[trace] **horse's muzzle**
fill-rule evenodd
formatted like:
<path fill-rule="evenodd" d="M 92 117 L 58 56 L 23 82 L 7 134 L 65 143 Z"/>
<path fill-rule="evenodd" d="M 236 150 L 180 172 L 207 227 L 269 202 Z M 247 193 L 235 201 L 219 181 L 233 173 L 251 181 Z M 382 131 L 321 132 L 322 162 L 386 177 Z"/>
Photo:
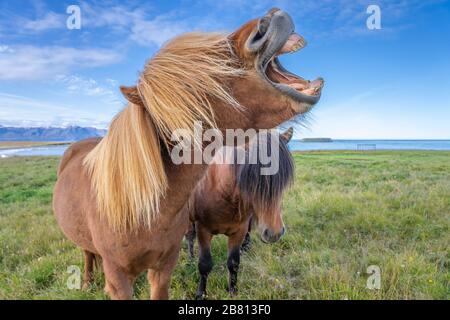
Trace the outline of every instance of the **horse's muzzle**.
<path fill-rule="evenodd" d="M 262 232 L 261 236 L 261 240 L 265 243 L 272 243 L 276 242 L 283 236 L 285 232 L 285 228 L 283 226 L 280 231 L 280 232 L 277 233 L 275 232 L 271 229 L 266 229 Z"/>

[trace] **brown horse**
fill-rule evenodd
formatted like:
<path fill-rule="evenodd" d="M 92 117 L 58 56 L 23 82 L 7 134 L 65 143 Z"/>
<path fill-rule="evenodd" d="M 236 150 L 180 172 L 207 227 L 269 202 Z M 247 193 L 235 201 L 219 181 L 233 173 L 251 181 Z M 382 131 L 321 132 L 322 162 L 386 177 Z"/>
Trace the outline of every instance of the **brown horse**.
<path fill-rule="evenodd" d="M 322 78 L 309 82 L 282 69 L 275 55 L 296 50 L 303 45 L 302 38 L 294 33 L 294 25 L 288 14 L 278 9 L 273 9 L 262 18 L 252 20 L 230 35 L 210 33 L 192 33 L 180 36 L 167 43 L 146 65 L 136 87 L 120 88 L 130 103 L 113 120 L 104 139 L 89 139 L 74 144 L 65 152 L 58 169 L 58 177 L 54 191 L 53 206 L 57 222 L 66 236 L 85 251 L 86 260 L 85 283 L 90 281 L 94 255 L 101 257 L 106 282 L 105 289 L 112 299 L 131 299 L 133 292 L 133 284 L 138 275 L 147 270 L 152 299 L 167 299 L 171 275 L 177 260 L 182 239 L 188 227 L 189 221 L 186 203 L 192 191 L 207 169 L 207 164 L 175 164 L 169 155 L 174 146 L 170 135 L 180 129 L 190 134 L 197 144 L 194 129 L 196 120 L 222 131 L 226 129 L 271 128 L 297 115 L 308 112 L 319 99 L 323 83 Z"/>
<path fill-rule="evenodd" d="M 231 161 L 224 163 L 215 163 L 210 165 L 205 175 L 194 191 L 189 205 L 191 222 L 191 226 L 187 235 L 189 254 L 193 256 L 194 239 L 196 234 L 199 245 L 199 257 L 198 268 L 201 275 L 196 297 L 201 300 L 206 294 L 207 277 L 213 266 L 213 262 L 210 250 L 211 242 L 214 235 L 223 234 L 228 237 L 228 257 L 227 264 L 229 272 L 228 291 L 232 294 L 236 293 L 237 274 L 240 262 L 240 252 L 245 239 L 247 247 L 250 241 L 249 232 L 252 222 L 257 221 L 262 241 L 266 243 L 276 242 L 284 234 L 285 230 L 281 214 L 281 202 L 283 193 L 293 180 L 294 174 L 294 168 L 292 156 L 287 147 L 293 133 L 292 127 L 279 136 L 278 171 L 272 175 L 261 175 L 261 169 L 264 165 L 259 161 L 252 163 L 236 163 Z M 224 151 L 228 157 L 233 157 L 233 151 L 225 146 Z M 270 137 L 264 142 L 269 142 L 276 137 Z M 221 158 L 221 153 L 215 156 Z M 254 139 L 251 143 L 257 143 Z"/>

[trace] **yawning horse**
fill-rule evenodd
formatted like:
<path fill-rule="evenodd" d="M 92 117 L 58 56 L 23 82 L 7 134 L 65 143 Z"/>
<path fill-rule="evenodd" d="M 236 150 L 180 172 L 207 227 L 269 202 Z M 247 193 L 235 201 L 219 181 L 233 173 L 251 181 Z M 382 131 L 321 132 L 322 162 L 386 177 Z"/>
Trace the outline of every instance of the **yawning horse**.
<path fill-rule="evenodd" d="M 138 275 L 147 270 L 152 299 L 167 299 L 171 275 L 177 260 L 182 239 L 188 227 L 189 219 L 186 204 L 192 191 L 207 169 L 207 164 L 175 164 L 169 155 L 174 145 L 170 135 L 182 128 L 201 147 L 203 141 L 197 141 L 194 130 L 196 120 L 223 132 L 227 129 L 272 128 L 293 117 L 308 112 L 320 97 L 323 80 L 307 81 L 283 69 L 275 56 L 299 49 L 304 43 L 302 38 L 294 33 L 294 25 L 289 15 L 281 10 L 272 8 L 263 18 L 252 20 L 230 35 L 211 33 L 190 33 L 175 38 L 162 47 L 156 55 L 147 62 L 136 86 L 120 88 L 129 103 L 113 120 L 105 137 L 101 139 L 89 139 L 73 144 L 64 154 L 58 169 L 53 201 L 53 208 L 58 224 L 66 236 L 85 251 L 86 260 L 85 281 L 91 281 L 92 256 L 100 255 L 106 282 L 105 289 L 112 299 L 131 299 L 133 292 L 133 284 Z"/>
<path fill-rule="evenodd" d="M 261 168 L 265 166 L 261 161 L 238 163 L 231 161 L 223 163 L 217 162 L 210 165 L 205 175 L 199 183 L 194 191 L 189 204 L 189 210 L 192 223 L 187 235 L 189 254 L 193 256 L 194 239 L 196 234 L 199 246 L 199 260 L 198 267 L 200 274 L 200 281 L 196 296 L 198 300 L 203 298 L 206 292 L 207 277 L 213 266 L 213 262 L 210 250 L 211 241 L 214 235 L 223 234 L 228 237 L 228 257 L 227 264 L 229 272 L 228 291 L 232 294 L 236 293 L 237 273 L 239 268 L 241 247 L 248 234 L 251 223 L 256 221 L 261 233 L 262 242 L 271 243 L 280 239 L 285 230 L 281 214 L 281 201 L 284 192 L 293 180 L 294 174 L 294 168 L 292 156 L 287 147 L 293 133 L 292 127 L 279 136 L 278 153 L 275 161 L 278 161 L 278 169 L 276 173 L 271 175 L 261 175 Z M 233 157 L 236 149 L 225 147 L 223 151 L 228 158 Z M 270 147 L 270 139 L 278 139 L 278 137 L 269 136 L 265 142 Z M 223 158 L 223 154 L 217 154 L 215 158 Z M 257 145 L 258 142 L 255 138 L 252 143 Z"/>

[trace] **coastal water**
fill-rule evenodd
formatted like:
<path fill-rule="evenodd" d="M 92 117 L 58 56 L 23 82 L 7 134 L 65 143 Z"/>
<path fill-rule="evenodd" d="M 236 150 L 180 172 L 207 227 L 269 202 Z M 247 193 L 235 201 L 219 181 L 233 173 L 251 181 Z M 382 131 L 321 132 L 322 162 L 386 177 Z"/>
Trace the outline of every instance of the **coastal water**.
<path fill-rule="evenodd" d="M 363 151 L 380 150 L 450 150 L 450 140 L 334 140 L 331 142 L 306 142 L 299 140 L 292 140 L 289 144 L 289 150 L 294 151 L 334 150 L 359 150 Z M 48 146 L 21 148 L 3 149 L 0 150 L 0 158 L 5 158 L 15 156 L 61 156 L 69 145 L 59 145 L 57 146 Z"/>
<path fill-rule="evenodd" d="M 62 156 L 62 155 L 69 145 L 59 145 L 55 146 L 51 146 L 31 147 L 24 148 L 0 149 L 0 158 L 5 158 L 15 156 Z"/>
<path fill-rule="evenodd" d="M 450 150 L 450 140 L 334 140 L 331 142 L 304 142 L 300 140 L 292 140 L 289 145 L 290 150 L 295 151 L 324 150 Z"/>

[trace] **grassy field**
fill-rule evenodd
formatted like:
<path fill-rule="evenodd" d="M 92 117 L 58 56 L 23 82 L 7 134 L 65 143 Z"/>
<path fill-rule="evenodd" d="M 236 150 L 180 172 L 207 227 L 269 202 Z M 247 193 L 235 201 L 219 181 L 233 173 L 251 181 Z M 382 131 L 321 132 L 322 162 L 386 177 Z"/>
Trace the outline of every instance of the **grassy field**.
<path fill-rule="evenodd" d="M 42 146 L 48 146 L 65 145 L 69 143 L 67 142 L 49 142 L 35 141 L 37 142 L 31 141 L 0 141 L 0 149 L 21 148 L 35 147 Z"/>
<path fill-rule="evenodd" d="M 253 248 L 242 257 L 237 299 L 450 299 L 449 275 L 450 175 L 450 152 L 406 152 L 316 152 L 295 154 L 296 170 L 296 182 L 285 197 L 284 210 L 287 232 L 280 242 L 266 246 L 253 234 Z M 89 292 L 68 289 L 66 283 L 69 276 L 66 269 L 71 265 L 83 267 L 82 252 L 64 238 L 57 226 L 51 210 L 51 198 L 58 158 L 31 157 L 0 159 L 0 299 L 106 299 L 103 289 L 103 276 L 99 271 L 96 276 L 96 284 Z M 198 276 L 195 262 L 189 261 L 184 246 L 172 281 L 171 298 L 190 299 L 194 297 Z M 229 298 L 226 292 L 226 243 L 224 237 L 216 237 L 212 249 L 215 265 L 209 281 L 208 290 L 210 299 Z M 371 264 L 381 268 L 381 290 L 369 290 L 366 286 L 368 275 L 366 271 Z M 135 285 L 135 298 L 148 299 L 148 286 L 143 275 Z"/>

